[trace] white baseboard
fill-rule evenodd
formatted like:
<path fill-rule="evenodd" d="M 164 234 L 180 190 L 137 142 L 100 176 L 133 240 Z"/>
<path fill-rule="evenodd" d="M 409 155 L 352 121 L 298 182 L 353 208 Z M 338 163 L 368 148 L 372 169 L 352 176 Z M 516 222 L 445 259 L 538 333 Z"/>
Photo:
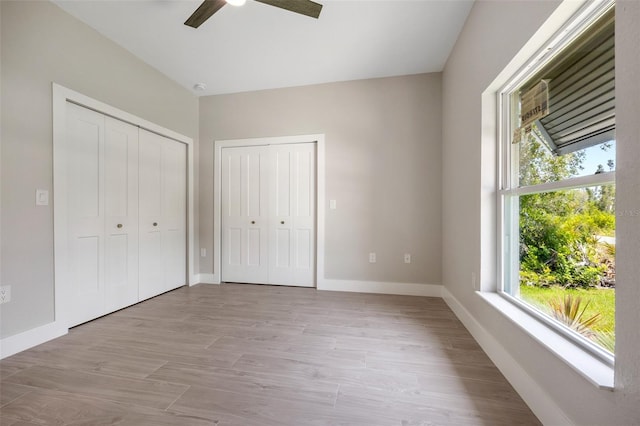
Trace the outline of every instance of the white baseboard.
<path fill-rule="evenodd" d="M 434 284 L 401 283 L 389 282 L 355 281 L 357 280 L 343 280 L 325 279 L 317 284 L 317 290 L 352 292 L 386 294 L 437 297 L 442 297 L 442 286 Z"/>
<path fill-rule="evenodd" d="M 59 322 L 53 322 L 0 340 L 0 359 L 2 359 L 51 340 L 64 335 L 68 333 L 68 329 L 60 324 Z"/>
<path fill-rule="evenodd" d="M 538 418 L 545 425 L 573 425 L 573 423 L 562 410 L 546 393 L 537 383 L 520 365 L 492 334 L 488 332 L 448 290 L 442 287 L 442 297 L 448 305 L 493 362 Z"/>
<path fill-rule="evenodd" d="M 220 281 L 216 274 L 202 273 L 196 275 L 196 283 L 201 284 L 220 284 Z"/>

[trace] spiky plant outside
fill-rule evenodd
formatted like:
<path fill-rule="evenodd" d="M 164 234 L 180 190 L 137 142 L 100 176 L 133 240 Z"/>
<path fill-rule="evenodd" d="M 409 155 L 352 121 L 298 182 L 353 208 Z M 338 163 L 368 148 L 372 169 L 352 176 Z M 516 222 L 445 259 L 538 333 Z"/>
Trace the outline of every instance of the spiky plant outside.
<path fill-rule="evenodd" d="M 594 341 L 601 346 L 609 351 L 609 352 L 614 353 L 615 349 L 615 332 L 604 332 L 600 331 L 595 333 Z"/>
<path fill-rule="evenodd" d="M 561 298 L 551 300 L 548 302 L 551 309 L 551 314 L 554 318 L 580 334 L 590 339 L 595 340 L 596 334 L 592 328 L 600 319 L 600 313 L 596 313 L 595 315 L 588 317 L 584 315 L 590 301 L 586 301 L 583 306 L 583 299 L 578 296 L 574 296 L 570 294 L 566 294 Z"/>

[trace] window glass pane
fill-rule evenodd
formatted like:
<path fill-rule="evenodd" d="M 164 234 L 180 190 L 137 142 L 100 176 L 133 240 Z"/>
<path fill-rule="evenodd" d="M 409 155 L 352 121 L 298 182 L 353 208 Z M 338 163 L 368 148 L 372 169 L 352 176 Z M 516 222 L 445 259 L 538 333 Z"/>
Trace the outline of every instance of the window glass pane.
<path fill-rule="evenodd" d="M 596 174 L 604 172 L 615 171 L 616 141 L 609 141 L 561 155 L 555 154 L 552 149 L 540 135 L 536 127 L 532 125 L 532 131 L 519 143 L 513 146 L 519 157 L 519 186 L 521 187 L 564 180 L 569 178 Z"/>
<path fill-rule="evenodd" d="M 518 275 L 511 274 L 512 282 L 505 290 L 559 321 L 584 337 L 613 352 L 615 313 L 615 184 L 519 196 L 517 215 L 519 242 L 517 251 L 512 244 L 511 265 L 519 265 Z"/>
<path fill-rule="evenodd" d="M 503 244 L 504 250 L 503 281 L 503 291 L 517 297 L 519 294 L 519 246 L 519 196 L 509 196 L 505 198 L 504 213 L 504 239 Z"/>

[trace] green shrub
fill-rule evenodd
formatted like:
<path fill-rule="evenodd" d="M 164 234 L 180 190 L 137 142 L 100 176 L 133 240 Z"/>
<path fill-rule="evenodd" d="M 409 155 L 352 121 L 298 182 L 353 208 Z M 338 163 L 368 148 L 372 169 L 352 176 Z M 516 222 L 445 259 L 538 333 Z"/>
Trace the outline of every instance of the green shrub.
<path fill-rule="evenodd" d="M 569 193 L 553 193 L 533 194 L 521 197 L 520 210 L 520 266 L 522 283 L 531 286 L 541 286 L 558 285 L 569 288 L 578 287 L 585 288 L 598 286 L 601 282 L 608 266 L 604 265 L 597 235 L 608 235 L 613 233 L 615 228 L 615 216 L 611 212 L 599 210 L 594 202 L 584 199 L 586 195 L 582 192 Z"/>

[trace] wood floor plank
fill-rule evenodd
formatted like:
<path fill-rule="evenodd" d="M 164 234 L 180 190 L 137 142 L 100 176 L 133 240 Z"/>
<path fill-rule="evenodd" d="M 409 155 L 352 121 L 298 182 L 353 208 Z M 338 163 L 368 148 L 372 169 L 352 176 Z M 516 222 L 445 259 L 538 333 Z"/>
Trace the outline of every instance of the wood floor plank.
<path fill-rule="evenodd" d="M 196 324 L 182 320 L 168 319 L 169 318 L 159 319 L 139 318 L 134 316 L 128 317 L 115 317 L 107 316 L 101 320 L 94 326 L 94 321 L 72 329 L 73 332 L 85 335 L 94 335 L 114 337 L 125 335 L 130 337 L 141 334 L 146 335 L 156 335 L 164 333 L 169 333 L 187 336 L 189 338 L 202 340 L 211 337 L 216 338 L 220 335 L 211 324 L 207 323 L 200 324 Z"/>
<path fill-rule="evenodd" d="M 340 348 L 336 347 L 336 339 L 330 337 L 301 334 L 299 335 L 288 335 L 266 340 L 262 338 L 254 336 L 222 336 L 209 346 L 208 349 L 212 349 L 234 351 L 245 353 L 254 352 L 262 353 L 267 352 L 287 352 L 313 354 L 320 354 L 330 350 L 339 349 L 351 350 L 363 348 L 348 347 Z"/>
<path fill-rule="evenodd" d="M 202 426 L 211 424 L 209 420 L 192 416 L 181 416 L 161 410 L 130 404 L 89 397 L 82 395 L 46 390 L 40 390 L 15 401 L 3 409 L 3 414 L 12 418 L 27 421 L 31 424 L 56 425 L 67 425 L 67 424 L 92 426 L 103 425 L 174 425 L 185 425 Z"/>
<path fill-rule="evenodd" d="M 0 424 L 10 426 L 57 425 L 113 425 L 322 426 L 527 425 L 540 425 L 536 418 L 444 302 L 437 298 L 316 291 L 308 288 L 225 284 L 218 286 L 201 285 L 179 289 L 77 327 L 65 336 L 0 361 Z"/>
<path fill-rule="evenodd" d="M 393 349 L 389 346 L 387 349 L 367 351 L 367 363 L 396 362 L 418 364 L 423 364 L 430 367 L 434 364 L 450 364 L 471 365 L 480 367 L 485 366 L 493 370 L 493 364 L 486 354 L 479 350 L 465 350 L 437 347 L 425 349 L 409 348 L 402 351 Z"/>
<path fill-rule="evenodd" d="M 411 361 L 405 361 L 395 360 L 375 355 L 367 357 L 367 368 L 392 372 L 401 372 L 417 374 L 421 374 L 425 373 L 436 376 L 457 377 L 489 381 L 502 381 L 503 379 L 498 370 L 493 365 L 478 365 L 472 364 L 466 365 L 449 361 L 441 362 Z"/>
<path fill-rule="evenodd" d="M 82 334 L 83 338 L 87 335 L 98 335 L 103 337 L 123 337 L 150 340 L 149 339 L 160 340 L 177 344 L 195 344 L 204 345 L 216 339 L 219 336 L 208 327 L 202 330 L 196 328 L 191 324 L 176 320 L 161 320 L 145 318 L 127 317 L 109 317 L 109 321 L 103 321 L 91 322 L 84 325 L 73 330 L 75 334 Z M 185 326 L 177 330 L 170 329 L 173 324 L 182 324 Z"/>
<path fill-rule="evenodd" d="M 473 400 L 465 397 L 449 398 L 436 395 L 418 394 L 411 392 L 382 392 L 356 386 L 345 385 L 340 387 L 336 407 L 338 411 L 356 412 L 360 410 L 366 410 L 374 418 L 398 419 L 401 423 L 450 424 L 459 425 L 480 424 L 503 425 L 539 425 L 537 419 L 527 410 L 512 409 L 503 407 L 498 410 L 494 407 L 484 403 L 480 404 Z"/>
<path fill-rule="evenodd" d="M 38 426 L 38 424 L 24 421 L 19 419 L 12 418 L 5 416 L 3 416 L 1 412 L 0 415 L 0 425 L 3 426 Z"/>
<path fill-rule="evenodd" d="M 32 366 L 33 362 L 28 360 L 27 358 L 23 356 L 19 353 L 10 357 L 0 360 L 0 381 L 13 374 L 17 372 Z"/>
<path fill-rule="evenodd" d="M 504 379 L 483 380 L 479 379 L 470 379 L 462 377 L 455 377 L 439 376 L 424 374 L 417 374 L 418 386 L 411 392 L 414 394 L 428 394 L 455 397 L 462 395 L 469 397 L 480 402 L 505 404 L 505 406 L 512 406 L 520 410 L 522 409 L 522 403 L 520 398 L 509 383 Z"/>
<path fill-rule="evenodd" d="M 169 363 L 150 375 L 149 379 L 178 383 L 205 388 L 223 390 L 246 395 L 254 395 L 293 401 L 304 401 L 333 407 L 337 394 L 338 384 L 325 382 L 304 380 L 294 377 L 289 377 L 267 373 L 257 373 L 228 369 Z"/>
<path fill-rule="evenodd" d="M 175 346 L 169 350 L 158 349 L 158 346 L 149 346 L 142 342 L 138 342 L 131 340 L 111 339 L 101 344 L 91 348 L 88 350 L 97 352 L 114 357 L 124 357 L 129 356 L 163 362 L 178 362 L 199 365 L 207 365 L 223 367 L 227 367 L 233 365 L 241 355 L 237 353 L 224 351 L 211 351 L 201 347 L 193 348 L 186 350 L 179 345 Z"/>
<path fill-rule="evenodd" d="M 332 407 L 325 407 L 306 401 L 294 401 L 271 398 L 264 396 L 241 394 L 217 389 L 203 388 L 193 386 L 184 395 L 170 407 L 171 411 L 211 418 L 212 421 L 241 421 L 241 424 L 271 426 L 294 425 L 303 424 L 300 420 L 311 413 L 331 413 Z"/>
<path fill-rule="evenodd" d="M 170 383 L 125 378 L 95 374 L 77 370 L 56 368 L 44 366 L 34 366 L 19 372 L 7 378 L 4 382 L 14 383 L 29 386 L 72 393 L 121 402 L 129 402 L 144 406 L 165 409 L 177 398 L 185 392 L 188 386 Z"/>
<path fill-rule="evenodd" d="M 372 338 L 366 338 L 347 336 L 335 337 L 335 348 L 348 350 L 359 349 L 368 352 L 386 352 L 400 355 L 406 353 L 418 353 L 423 351 L 438 350 L 445 348 L 453 349 L 452 345 L 445 340 L 433 340 L 415 341 L 410 343 L 404 342 L 394 342 L 391 344 L 387 340 Z"/>
<path fill-rule="evenodd" d="M 422 332 L 425 327 L 456 329 L 460 331 L 464 330 L 461 324 L 455 318 L 448 318 L 436 317 L 428 318 L 392 317 L 384 318 L 380 317 L 375 314 L 356 313 L 342 314 L 334 314 L 330 315 L 304 312 L 296 316 L 294 320 L 301 323 L 321 325 L 377 329 L 384 328 L 392 329 L 397 331 L 406 330 L 404 331 Z"/>
<path fill-rule="evenodd" d="M 46 364 L 47 366 L 67 369 L 71 369 L 117 376 L 136 378 L 144 378 L 151 373 L 166 363 L 166 361 L 139 357 L 134 357 L 127 355 L 123 355 L 116 357 L 96 351 L 91 351 L 86 349 L 68 350 L 50 349 L 46 346 L 27 353 L 25 358 L 29 360 L 35 365 L 39 365 Z"/>
<path fill-rule="evenodd" d="M 406 374 L 394 371 L 380 371 L 364 368 L 344 368 L 339 364 L 327 363 L 320 360 L 315 361 L 307 359 L 303 360 L 272 356 L 245 354 L 232 367 L 237 370 L 260 373 L 269 373 L 298 378 L 302 380 L 316 380 L 342 384 L 352 384 L 366 386 L 377 389 L 399 389 L 414 388 L 417 384 L 417 377 L 412 373 Z"/>
<path fill-rule="evenodd" d="M 450 335 L 466 335 L 466 331 L 459 329 L 430 329 L 425 327 L 421 327 L 416 330 L 394 330 L 387 328 L 368 328 L 321 325 L 312 324 L 305 328 L 304 333 L 322 336 L 337 337 L 355 337 L 372 338 L 386 340 L 391 344 L 400 343 L 409 343 L 417 341 L 429 341 L 442 339 L 444 342 Z"/>
<path fill-rule="evenodd" d="M 33 390 L 34 389 L 23 385 L 6 382 L 2 382 L 4 383 L 0 383 L 0 412 L 2 411 L 2 407 Z"/>

